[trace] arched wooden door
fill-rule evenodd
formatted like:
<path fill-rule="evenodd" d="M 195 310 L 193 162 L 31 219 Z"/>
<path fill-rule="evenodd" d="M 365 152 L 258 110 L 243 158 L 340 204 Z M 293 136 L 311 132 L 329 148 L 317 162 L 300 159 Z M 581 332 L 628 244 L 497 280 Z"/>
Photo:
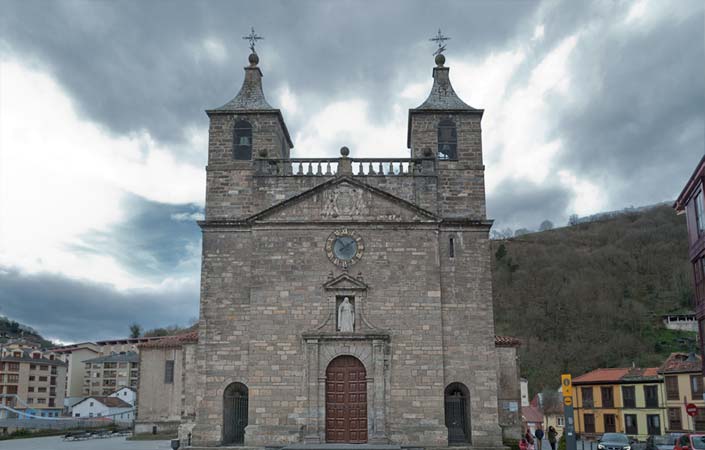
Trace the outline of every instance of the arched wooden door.
<path fill-rule="evenodd" d="M 244 444 L 245 427 L 248 425 L 248 389 L 244 384 L 238 383 L 232 383 L 224 390 L 223 405 L 223 444 Z"/>
<path fill-rule="evenodd" d="M 326 441 L 336 443 L 366 443 L 368 438 L 367 433 L 367 394 L 366 371 L 363 365 L 357 358 L 348 355 L 335 358 L 328 366 L 326 372 Z"/>
<path fill-rule="evenodd" d="M 467 411 L 469 403 L 469 393 L 466 386 L 461 383 L 452 383 L 445 389 L 445 423 L 448 430 L 448 443 L 451 445 L 456 444 L 466 444 L 470 442 L 470 427 L 469 416 Z"/>

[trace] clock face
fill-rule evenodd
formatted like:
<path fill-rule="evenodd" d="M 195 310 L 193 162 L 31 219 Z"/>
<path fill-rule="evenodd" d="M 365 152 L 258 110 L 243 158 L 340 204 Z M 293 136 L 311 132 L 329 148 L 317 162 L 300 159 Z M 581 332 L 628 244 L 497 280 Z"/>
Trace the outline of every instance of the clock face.
<path fill-rule="evenodd" d="M 333 252 L 336 257 L 341 260 L 347 261 L 352 260 L 355 255 L 357 251 L 357 244 L 354 238 L 350 236 L 342 236 L 336 238 L 334 242 L 333 248 Z"/>
<path fill-rule="evenodd" d="M 344 269 L 349 267 L 360 259 L 364 250 L 364 243 L 361 238 L 352 230 L 345 228 L 333 232 L 328 238 L 325 246 L 326 254 L 332 263 Z"/>

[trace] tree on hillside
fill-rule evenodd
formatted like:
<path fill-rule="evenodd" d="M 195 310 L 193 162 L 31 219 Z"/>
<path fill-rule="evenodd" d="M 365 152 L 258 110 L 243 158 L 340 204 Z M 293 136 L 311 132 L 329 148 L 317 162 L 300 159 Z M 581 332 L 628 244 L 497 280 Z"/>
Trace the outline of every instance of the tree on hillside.
<path fill-rule="evenodd" d="M 141 336 L 142 332 L 142 328 L 139 324 L 135 323 L 134 323 L 129 326 L 130 333 L 129 336 L 131 338 L 137 338 Z"/>
<path fill-rule="evenodd" d="M 546 231 L 550 230 L 554 228 L 554 224 L 549 220 L 545 220 L 540 224 L 539 229 L 539 231 Z"/>
<path fill-rule="evenodd" d="M 517 229 L 514 233 L 514 237 L 518 237 L 524 235 L 532 233 L 530 232 L 532 231 L 526 228 L 519 228 L 521 229 Z"/>
<path fill-rule="evenodd" d="M 576 376 L 599 367 L 631 366 L 632 362 L 641 367 L 658 366 L 671 351 L 688 351 L 687 347 L 677 341 L 678 333 L 663 328 L 659 317 L 681 307 L 692 298 L 691 269 L 687 261 L 688 244 L 684 216 L 677 216 L 669 206 L 642 212 L 616 216 L 607 220 L 554 230 L 550 233 L 534 233 L 521 238 L 492 242 L 493 292 L 497 333 L 519 337 L 523 343 L 519 350 L 522 375 L 528 379 L 535 392 L 547 387 L 560 386 L 560 373 L 571 373 Z"/>
<path fill-rule="evenodd" d="M 569 216 L 568 225 L 571 226 L 575 226 L 579 224 L 579 217 L 577 214 L 573 214 Z"/>

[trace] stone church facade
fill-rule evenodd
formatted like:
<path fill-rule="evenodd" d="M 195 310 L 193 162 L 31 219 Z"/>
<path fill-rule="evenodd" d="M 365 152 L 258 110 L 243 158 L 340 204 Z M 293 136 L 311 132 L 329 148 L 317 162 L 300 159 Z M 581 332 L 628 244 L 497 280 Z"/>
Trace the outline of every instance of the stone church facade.
<path fill-rule="evenodd" d="M 293 144 L 280 110 L 272 107 L 264 97 L 258 55 L 251 54 L 240 93 L 224 106 L 206 112 L 210 118 L 205 221 L 200 222 L 203 233 L 201 296 L 196 365 L 195 423 L 190 428 L 194 446 L 242 445 L 259 447 L 331 443 L 378 443 L 433 447 L 461 444 L 477 447 L 502 446 L 498 407 L 499 364 L 493 318 L 489 232 L 491 221 L 486 219 L 481 133 L 482 110 L 467 106 L 453 91 L 443 56 L 436 57 L 431 94 L 419 107 L 409 110 L 408 139 L 409 159 L 356 159 L 344 147 L 339 158 L 291 159 Z"/>

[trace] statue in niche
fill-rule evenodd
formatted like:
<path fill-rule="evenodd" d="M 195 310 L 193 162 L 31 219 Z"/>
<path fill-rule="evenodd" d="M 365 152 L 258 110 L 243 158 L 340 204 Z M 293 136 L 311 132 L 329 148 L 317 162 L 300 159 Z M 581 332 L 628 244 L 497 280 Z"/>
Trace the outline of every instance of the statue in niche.
<path fill-rule="evenodd" d="M 345 297 L 338 308 L 338 330 L 341 332 L 354 332 L 354 324 L 355 320 L 354 315 L 354 306 L 350 302 L 348 297 Z"/>

